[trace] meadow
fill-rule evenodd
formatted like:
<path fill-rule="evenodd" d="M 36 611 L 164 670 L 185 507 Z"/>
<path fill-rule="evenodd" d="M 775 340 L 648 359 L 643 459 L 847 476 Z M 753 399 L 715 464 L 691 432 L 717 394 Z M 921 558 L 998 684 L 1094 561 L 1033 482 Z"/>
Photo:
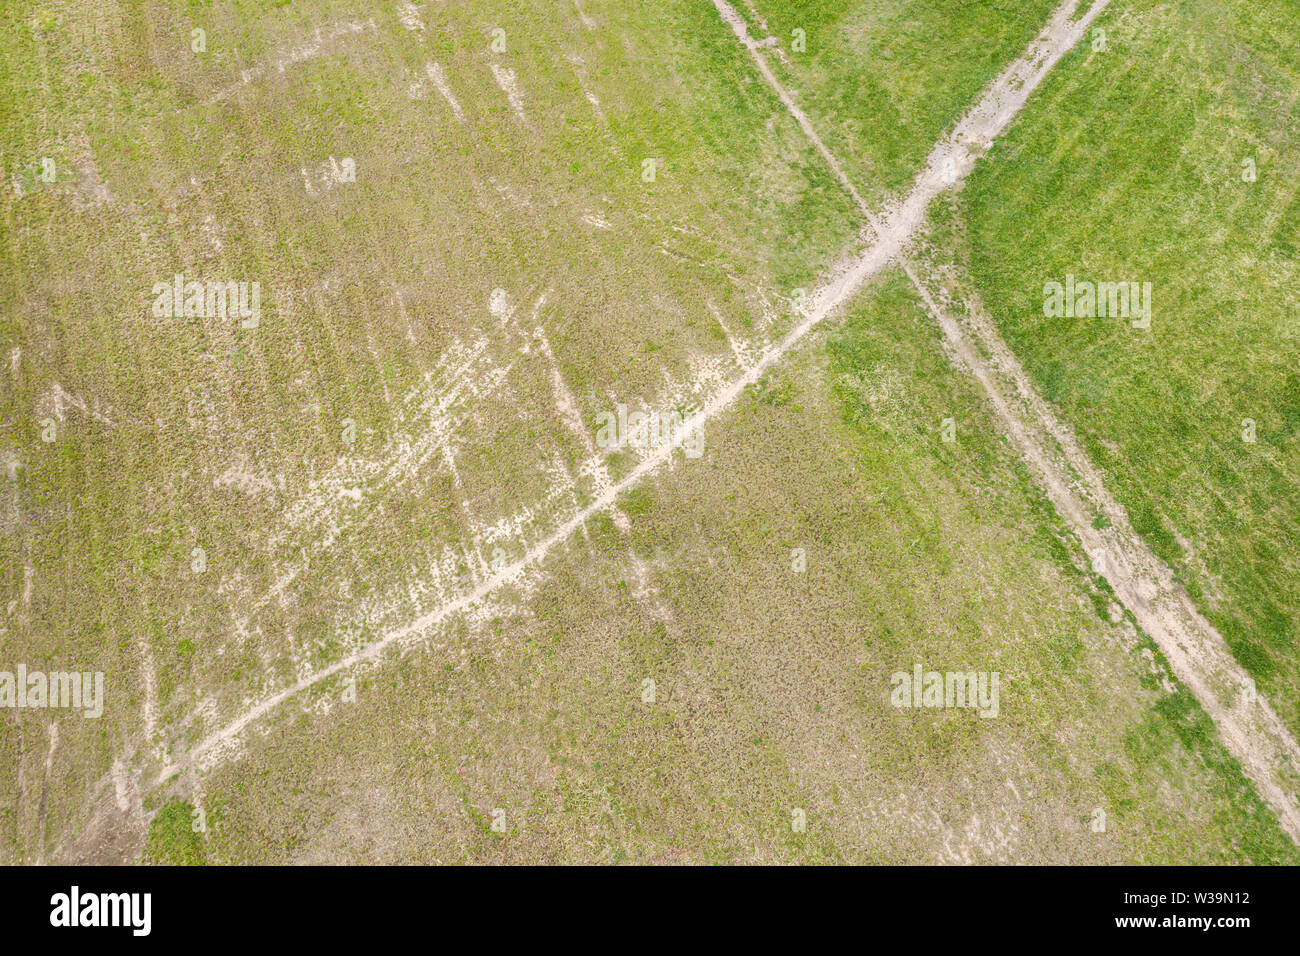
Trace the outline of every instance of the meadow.
<path fill-rule="evenodd" d="M 1105 14 L 1106 49 L 1081 51 L 1055 72 L 967 186 L 962 210 L 945 226 L 992 316 L 1045 395 L 1068 417 L 1138 528 L 1167 563 L 1294 731 L 1300 730 L 1300 562 L 1300 444 L 1300 374 L 1296 370 L 1300 155 L 1295 138 L 1300 78 L 1300 14 L 1287 3 L 1242 4 L 1226 2 L 1129 3 Z M 1069 274 L 1105 281 L 1139 280 L 1153 284 L 1151 328 L 1139 330 L 1121 319 L 1044 316 L 1044 284 Z"/>
<path fill-rule="evenodd" d="M 1214 724 L 1120 607 L 1002 434 L 982 392 L 950 362 L 938 328 L 902 272 L 890 267 L 732 402 L 727 389 L 800 323 L 805 301 L 865 240 L 863 215 L 710 2 L 111 2 L 18 2 L 0 8 L 0 481 L 0 646 L 9 661 L 106 675 L 102 718 L 9 709 L 0 715 L 0 860 L 7 862 L 863 862 L 1296 863 L 1298 851 L 1220 742 Z M 934 210 L 933 238 L 955 251 L 1044 392 L 1073 420 L 1127 507 L 1295 726 L 1293 516 L 1284 504 L 1295 474 L 1289 394 L 1286 217 L 1295 228 L 1289 89 L 1276 78 L 1295 37 L 1240 18 L 1219 38 L 1217 5 L 1136 3 L 1107 13 L 1109 50 L 1070 54 L 964 190 Z M 963 110 L 1040 29 L 1052 3 L 755 3 L 740 6 L 831 149 L 872 206 L 897 197 Z M 1154 282 L 1151 331 L 1041 317 L 1041 284 L 1069 273 Z M 1000 674 L 999 714 L 891 707 L 891 675 L 915 668 Z M 697 454 L 604 446 L 600 428 L 623 407 L 684 421 L 709 406 Z M 173 277 L 259 285 L 258 320 L 154 305 Z M 1185 159 L 1201 176 L 1164 176 L 1176 152 L 1141 145 L 1154 127 L 1219 151 Z M 1121 227 L 1135 208 L 1163 209 L 1186 228 L 1156 245 Z M 1242 153 L 1225 129 L 1255 150 L 1256 183 L 1209 175 Z M 1214 323 L 1173 321 L 1209 288 L 1222 297 Z M 1259 438 L 1246 448 L 1214 430 L 1250 415 Z M 1212 56 L 1213 73 L 1168 52 L 1192 41 Z M 1253 321 L 1226 308 L 1249 287 Z M 1237 290 L 1204 282 L 1216 264 Z"/>

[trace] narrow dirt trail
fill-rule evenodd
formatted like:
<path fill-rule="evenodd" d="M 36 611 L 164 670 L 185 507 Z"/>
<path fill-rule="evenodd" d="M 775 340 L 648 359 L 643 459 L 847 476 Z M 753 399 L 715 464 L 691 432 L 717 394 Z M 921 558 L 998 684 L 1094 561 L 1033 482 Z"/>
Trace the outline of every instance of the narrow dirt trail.
<path fill-rule="evenodd" d="M 866 207 L 807 119 L 771 73 L 749 36 L 743 19 L 725 2 L 714 0 L 720 12 L 754 54 L 760 68 L 868 218 L 873 235 L 858 254 L 831 271 L 810 297 L 800 321 L 736 380 L 715 394 L 694 419 L 697 428 L 718 417 L 827 317 L 843 305 L 890 262 L 900 260 L 923 221 L 931 200 L 958 184 L 1016 114 L 1035 87 L 1077 41 L 1109 0 L 1098 0 L 1078 22 L 1070 19 L 1077 4 L 1066 1 L 1026 52 L 1005 69 L 949 136 L 937 143 L 905 197 L 878 216 Z M 1162 585 L 1159 563 L 1143 563 L 1140 555 L 1127 550 L 1114 564 L 1129 571 L 1115 588 L 1126 605 L 1143 607 L 1139 620 L 1166 653 L 1180 678 L 1190 686 L 1222 730 L 1231 752 L 1241 760 L 1294 837 L 1299 831 L 1279 785 L 1269 785 L 1269 767 L 1282 767 L 1296 745 L 1284 733 L 1265 738 L 1240 707 L 1220 707 L 1211 690 L 1231 679 L 1233 664 L 1222 641 L 1182 598 L 1190 613 L 1182 632 L 1147 621 L 1170 614 Z M 627 476 L 613 484 L 516 561 L 484 580 L 472 591 L 385 634 L 362 649 L 260 700 L 176 758 L 153 779 L 156 787 L 178 772 L 200 772 L 221 761 L 253 725 L 305 690 L 345 670 L 375 659 L 476 605 L 497 590 L 519 580 L 595 516 L 614 507 L 617 498 L 668 462 L 687 436 L 682 433 L 647 456 Z M 1023 421 L 1002 396 L 993 367 L 972 346 L 957 322 L 940 320 L 957 355 L 968 356 L 1012 435 L 1053 434 L 1061 425 L 1053 419 L 1051 430 L 1031 406 L 1033 423 Z M 1087 544 L 1093 536 L 1083 505 L 1072 509 L 1070 497 L 1056 503 Z M 1050 490 L 1071 488 L 1051 454 L 1042 454 L 1042 478 Z M 909 266 L 905 265 L 929 306 L 944 315 Z M 1032 459 L 1033 441 L 1026 437 L 1023 454 Z M 1127 523 L 1113 520 L 1116 539 Z M 1181 651 L 1178 641 L 1189 642 L 1194 650 Z M 1212 669 L 1201 664 L 1210 658 L 1217 662 Z M 1022 371 L 1018 380 L 1033 391 Z M 1016 362 L 1003 345 L 1004 359 Z"/>
<path fill-rule="evenodd" d="M 1217 630 L 1200 614 L 1172 572 L 1135 531 L 1123 506 L 1112 495 L 1070 428 L 1043 399 L 975 296 L 966 298 L 960 318 L 920 284 L 921 296 L 942 330 L 954 360 L 980 383 L 1013 444 L 1093 561 L 1094 569 L 1108 581 L 1116 596 L 1165 655 L 1176 677 L 1186 685 L 1215 723 L 1227 750 L 1236 758 L 1291 838 L 1300 845 L 1300 810 L 1295 799 L 1300 767 L 1300 748 L 1272 707 L 1257 691 Z M 1111 526 L 1100 529 L 1093 526 L 1097 517 L 1105 517 Z"/>
<path fill-rule="evenodd" d="M 904 247 L 923 222 L 930 202 L 969 172 L 1052 67 L 1077 41 L 1108 0 L 1099 0 L 1083 19 L 1070 21 L 1074 3 L 1064 3 L 1026 53 L 1010 64 L 974 105 L 950 135 L 937 143 L 906 197 L 879 217 L 871 216 L 874 235 L 859 254 L 837 267 L 808 298 L 805 312 L 787 334 L 771 346 L 739 377 L 707 400 L 692 421 L 698 429 L 719 416 L 822 321 L 850 299 L 871 278 L 903 253 Z M 179 771 L 210 767 L 251 725 L 303 691 L 353 666 L 376 660 L 390 648 L 422 635 L 501 588 L 517 581 L 590 520 L 613 507 L 618 497 L 668 462 L 688 436 L 684 430 L 643 458 L 631 472 L 607 489 L 514 562 L 487 578 L 471 591 L 381 636 L 369 645 L 259 701 L 219 729 L 204 737 L 186 754 L 165 767 L 154 780 L 159 785 Z M 743 19 L 722 0 L 715 0 L 721 13 L 760 60 L 761 56 L 749 41 Z M 787 93 L 782 102 L 794 106 Z M 812 131 L 805 117 L 801 125 Z"/>
<path fill-rule="evenodd" d="M 1216 629 L 1200 614 L 1167 565 L 1145 543 L 1070 429 L 1040 394 L 974 294 L 966 296 L 960 319 L 949 305 L 943 277 L 933 268 L 923 282 L 912 262 L 902 256 L 899 261 L 944 335 L 950 358 L 979 382 L 1014 446 L 1118 598 L 1165 655 L 1176 677 L 1185 684 L 1215 723 L 1227 750 L 1236 758 L 1291 838 L 1300 845 L 1300 807 L 1295 796 L 1300 778 L 1300 747 L 1268 702 L 1258 692 Z M 1068 0 L 1059 7 L 1030 53 L 1008 66 L 948 139 L 933 150 L 917 185 L 935 171 L 955 187 L 1022 106 L 1043 76 L 1078 39 L 1110 0 L 1097 0 L 1078 21 L 1070 20 L 1078 0 Z M 762 42 L 751 39 L 745 19 L 725 0 L 713 0 L 720 14 L 749 50 L 763 77 L 773 88 L 880 237 L 895 224 L 878 220 L 764 59 Z"/>

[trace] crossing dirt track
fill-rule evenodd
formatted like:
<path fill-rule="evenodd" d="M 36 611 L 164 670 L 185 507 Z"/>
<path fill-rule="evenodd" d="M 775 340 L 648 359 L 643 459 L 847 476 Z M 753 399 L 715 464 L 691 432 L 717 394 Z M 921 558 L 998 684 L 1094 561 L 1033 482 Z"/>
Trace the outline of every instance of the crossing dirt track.
<path fill-rule="evenodd" d="M 1041 0 L 1008 5 L 878 0 L 699 2 L 149 3 L 11 4 L 4 11 L 0 312 L 4 584 L 0 626 L 0 858 L 8 862 L 279 863 L 458 862 L 1297 863 L 1300 834 L 1300 565 L 1300 384 L 1294 364 L 1300 14 L 1287 4 Z M 102 675 L 102 714 L 53 692 L 63 674 Z"/>

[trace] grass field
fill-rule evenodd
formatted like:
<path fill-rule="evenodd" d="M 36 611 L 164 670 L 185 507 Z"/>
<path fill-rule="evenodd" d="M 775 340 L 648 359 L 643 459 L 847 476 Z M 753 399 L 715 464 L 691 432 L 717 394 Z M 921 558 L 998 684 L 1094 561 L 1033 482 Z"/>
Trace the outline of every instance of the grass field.
<path fill-rule="evenodd" d="M 0 10 L 0 455 L 4 455 L 0 666 L 104 672 L 104 716 L 9 708 L 0 715 L 0 859 L 9 862 L 875 862 L 1297 863 L 1297 849 L 1219 738 L 1213 721 L 1121 607 L 1007 440 L 976 383 L 952 365 L 935 322 L 900 269 L 886 269 L 732 402 L 727 390 L 799 326 L 807 298 L 864 245 L 863 215 L 712 3 L 107 2 L 21 3 Z M 1109 50 L 1069 54 L 956 199 L 936 205 L 931 235 L 957 255 L 1042 390 L 1073 422 L 1119 497 L 1293 727 L 1297 724 L 1294 406 L 1291 354 L 1295 221 L 1290 12 L 1268 30 L 1233 5 L 1132 3 L 1105 14 Z M 773 66 L 873 208 L 905 191 L 937 141 L 1042 27 L 1052 3 L 755 3 L 738 5 Z M 1152 330 L 1041 317 L 1042 283 L 1068 273 L 1155 283 Z M 666 413 L 710 409 L 701 456 L 601 446 L 598 422 L 618 407 Z M 892 675 L 914 668 L 1000 675 L 999 714 L 891 707 Z M 156 313 L 156 285 L 183 280 L 258 282 L 258 320 Z M 1247 144 L 1259 163 L 1256 183 L 1239 182 Z M 1237 442 L 1242 417 L 1257 421 L 1256 444 Z"/>
<path fill-rule="evenodd" d="M 558 369 L 586 420 L 611 400 L 650 401 L 695 376 L 691 365 L 731 359 L 712 308 L 738 331 L 781 322 L 780 305 L 853 235 L 847 206 L 760 87 L 741 90 L 725 76 L 745 55 L 694 25 L 691 6 L 643 8 L 618 28 L 643 46 L 610 45 L 566 20 L 563 25 L 474 6 L 412 31 L 393 14 L 359 21 L 324 5 L 244 14 L 220 8 L 132 8 L 87 50 L 92 14 L 70 5 L 53 27 L 12 9 L 13 62 L 46 66 L 6 78 L 6 103 L 40 102 L 43 110 L 6 116 L 5 157 L 50 155 L 61 169 L 92 161 L 111 198 L 79 208 L 80 174 L 6 198 L 5 338 L 17 354 L 5 392 L 26 528 L 7 540 L 10 588 L 23 594 L 25 567 L 33 568 L 20 646 L 51 659 L 85 654 L 109 672 L 116 733 L 84 744 L 101 768 L 149 695 L 136 667 L 141 648 L 154 660 L 156 702 L 164 727 L 214 698 L 232 709 L 304 666 L 318 666 L 439 595 L 429 565 L 450 582 L 500 547 L 508 551 L 591 490 L 597 475 L 577 473 L 585 452 L 556 412 L 551 375 Z M 265 288 L 260 326 L 151 317 L 152 286 L 179 271 L 189 277 L 254 278 Z M 526 88 L 526 123 L 515 117 L 490 68 L 502 59 Z M 515 35 L 513 57 L 494 57 L 488 43 L 499 13 Z M 424 65 L 436 62 L 451 83 L 464 123 L 436 91 Z M 329 156 L 355 160 L 356 183 L 328 183 Z M 191 55 L 187 24 L 203 24 L 211 41 L 206 55 Z M 664 33 L 705 37 L 669 51 L 651 39 Z M 732 154 L 730 142 L 761 138 L 766 153 Z M 642 156 L 659 161 L 654 183 L 642 181 Z M 58 419 L 55 442 L 38 438 L 45 417 Z M 628 85 L 657 91 L 658 102 L 627 96 Z M 192 572 L 194 548 L 204 549 L 204 572 Z M 109 418 L 100 422 L 61 393 Z M 343 497 L 365 483 L 365 501 Z"/>
<path fill-rule="evenodd" d="M 946 365 L 935 329 L 896 273 L 854 305 L 845 322 L 708 432 L 709 455 L 651 482 L 629 536 L 606 523 L 568 551 L 530 602 L 368 679 L 359 701 L 315 722 L 285 714 L 251 753 L 212 776 L 204 800 L 223 822 L 205 843 L 212 861 L 784 862 L 1296 862 L 1296 852 L 1214 741 L 1206 720 L 1185 692 L 1165 693 L 1166 675 L 1128 624 L 1111 624 L 1105 598 L 1071 561 L 1052 516 L 994 432 L 974 390 Z M 1004 683 L 998 720 L 968 712 L 901 712 L 887 706 L 891 671 L 925 666 L 999 670 Z M 938 422 L 957 419 L 958 442 L 943 443 Z M 807 833 L 791 833 L 792 808 L 806 810 Z M 506 833 L 489 829 L 495 808 L 505 811 Z M 192 834 L 181 830 L 173 852 L 186 853 Z M 1104 834 L 1090 828 L 1098 808 L 1107 814 Z M 804 548 L 804 572 L 792 570 L 792 551 Z M 642 701 L 645 679 L 655 680 L 655 702 Z M 987 519 L 991 499 L 1004 519 Z"/>
<path fill-rule="evenodd" d="M 1059 71 L 969 183 L 960 219 L 947 225 L 951 235 L 964 237 L 968 266 L 988 307 L 1046 395 L 1068 415 L 1139 529 L 1169 564 L 1294 730 L 1300 730 L 1300 563 L 1300 445 L 1300 375 L 1295 366 L 1297 335 L 1296 250 L 1300 235 L 1300 149 L 1294 138 L 1300 83 L 1300 14 L 1288 4 L 1130 3 L 1107 14 L 1107 51 L 1082 53 Z M 1043 284 L 1071 274 L 1096 280 L 1152 282 L 1151 329 L 1135 329 L 1121 319 L 1044 317 Z M 1256 167 L 1254 181 L 1245 181 L 1247 159 Z"/>
<path fill-rule="evenodd" d="M 744 5 L 756 26 L 762 24 L 784 52 L 773 66 L 798 91 L 804 107 L 817 118 L 819 131 L 833 153 L 842 160 L 859 191 L 875 205 L 907 187 L 935 141 L 957 121 L 992 78 L 1032 40 L 1056 5 L 1052 0 L 996 0 L 989 2 L 902 0 L 868 4 L 845 0 L 818 0 L 794 4 L 771 0 L 756 0 Z M 795 49 L 796 31 L 802 31 L 802 52 Z"/>

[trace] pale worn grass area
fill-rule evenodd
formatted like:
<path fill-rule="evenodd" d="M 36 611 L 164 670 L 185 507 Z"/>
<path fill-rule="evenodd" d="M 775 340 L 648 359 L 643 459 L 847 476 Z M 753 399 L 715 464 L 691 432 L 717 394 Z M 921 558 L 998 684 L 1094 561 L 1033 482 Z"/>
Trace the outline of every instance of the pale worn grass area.
<path fill-rule="evenodd" d="M 1152 660 L 1128 624 L 1110 624 L 1107 599 L 1073 563 L 1049 512 L 994 429 L 975 387 L 947 365 L 935 327 L 901 275 L 891 274 L 833 330 L 708 431 L 708 455 L 648 483 L 629 537 L 605 524 L 563 555 L 533 599 L 495 622 L 439 633 L 446 645 L 376 673 L 355 705 L 337 707 L 325 721 L 298 722 L 287 712 L 245 758 L 214 773 L 207 799 L 223 807 L 224 832 L 209 842 L 216 859 L 678 862 L 1206 862 L 1291 860 L 1295 850 L 1216 743 L 1210 723 Z M 919 663 L 938 669 L 999 670 L 1003 679 L 1000 717 L 984 721 L 969 711 L 902 711 L 888 705 L 891 672 Z M 958 442 L 942 443 L 939 422 L 950 415 L 958 422 Z M 808 833 L 790 831 L 795 806 L 808 813 Z M 492 809 L 505 810 L 507 833 L 490 832 Z M 795 547 L 806 550 L 807 571 L 790 569 Z M 1106 833 L 1090 829 L 1096 808 L 1107 812 Z M 655 703 L 641 701 L 644 679 L 655 680 Z"/>
<path fill-rule="evenodd" d="M 845 253 L 860 225 L 849 201 L 708 3 L 420 3 L 364 11 L 348 4 L 8 4 L 1 14 L 0 342 L 4 651 L 18 660 L 105 670 L 111 691 L 104 719 L 61 718 L 55 747 L 45 714 L 6 712 L 0 722 L 0 858 L 204 861 L 1278 861 L 1293 853 L 1205 726 L 1070 559 L 1053 520 L 938 347 L 936 333 L 896 275 L 710 428 L 701 460 L 678 459 L 558 548 L 547 568 L 370 665 L 323 680 L 270 714 L 212 768 L 150 787 L 159 768 L 241 713 L 426 613 L 490 574 L 495 551 L 514 561 L 637 464 L 636 454 L 596 455 L 576 428 L 619 402 L 690 408 L 793 326 L 791 299 Z M 900 68 L 879 86 L 889 138 L 849 156 L 873 190 L 908 181 L 938 134 L 1041 25 L 1037 9 L 928 30 L 933 15 L 908 4 L 880 24 L 818 13 L 820 60 L 790 67 L 813 104 L 833 112 L 864 29 L 900 37 Z M 889 708 L 888 674 L 915 664 L 1004 672 L 1002 717 Z M 175 274 L 261 281 L 264 313 L 256 330 L 213 318 L 154 319 L 151 287 Z M 205 837 L 187 828 L 191 801 L 210 814 Z M 52 184 L 34 177 L 43 155 L 62 171 Z M 939 421 L 956 417 L 957 444 L 938 441 Z M 790 832 L 792 808 L 808 811 L 808 834 Z M 790 572 L 792 548 L 807 550 L 807 573 Z M 207 51 L 189 51 L 191 29 L 207 30 Z M 490 832 L 492 808 L 505 809 L 506 834 Z M 1109 815 L 1106 834 L 1088 828 L 1097 807 Z M 656 703 L 639 702 L 645 678 L 656 680 Z M 827 133 L 836 150 L 861 124 Z"/>

